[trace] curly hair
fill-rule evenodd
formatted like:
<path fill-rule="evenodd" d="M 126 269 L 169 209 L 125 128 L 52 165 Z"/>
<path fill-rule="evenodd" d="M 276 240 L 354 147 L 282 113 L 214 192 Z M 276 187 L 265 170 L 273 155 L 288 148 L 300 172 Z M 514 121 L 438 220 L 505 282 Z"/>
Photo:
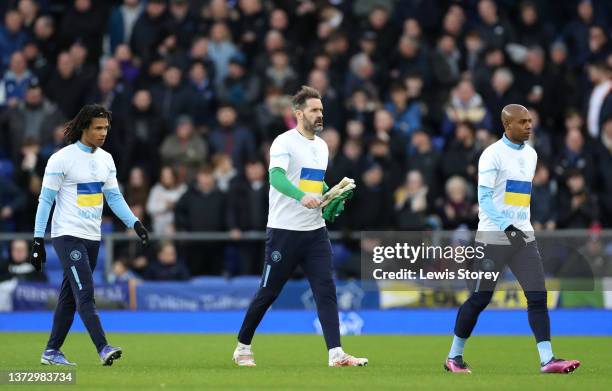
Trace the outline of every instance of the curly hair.
<path fill-rule="evenodd" d="M 83 130 L 89 128 L 93 119 L 96 118 L 106 118 L 110 122 L 112 118 L 112 113 L 100 104 L 92 104 L 90 105 L 85 105 L 72 120 L 65 124 L 64 137 L 68 144 L 72 144 L 81 139 Z"/>

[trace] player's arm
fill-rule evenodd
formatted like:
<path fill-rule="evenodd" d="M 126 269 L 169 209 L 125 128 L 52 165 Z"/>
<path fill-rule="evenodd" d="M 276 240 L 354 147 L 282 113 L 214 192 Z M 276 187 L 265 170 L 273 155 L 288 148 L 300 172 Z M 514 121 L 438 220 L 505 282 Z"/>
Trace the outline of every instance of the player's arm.
<path fill-rule="evenodd" d="M 270 185 L 272 186 L 282 194 L 298 201 L 307 208 L 312 209 L 317 207 L 320 205 L 320 201 L 299 189 L 287 178 L 285 170 L 279 167 L 274 167 L 269 171 L 270 179 Z"/>
<path fill-rule="evenodd" d="M 479 206 L 485 215 L 505 233 L 512 245 L 520 246 L 524 246 L 525 242 L 524 240 L 527 236 L 520 230 L 512 225 L 510 221 L 496 208 L 493 200 L 494 188 L 499 172 L 499 163 L 494 155 L 484 152 L 479 161 L 478 188 L 478 198 Z"/>
<path fill-rule="evenodd" d="M 126 227 L 134 229 L 141 240 L 143 245 L 147 245 L 148 241 L 148 232 L 144 226 L 132 212 L 126 202 L 120 191 L 116 177 L 116 169 L 113 161 L 112 163 L 112 167 L 108 177 L 103 187 L 103 193 L 108 205 L 116 216 L 124 223 Z"/>
<path fill-rule="evenodd" d="M 43 178 L 42 187 L 37 208 L 35 219 L 34 236 L 32 244 L 32 249 L 30 253 L 30 262 L 38 272 L 42 270 L 42 264 L 46 262 L 46 255 L 44 243 L 45 232 L 53 203 L 60 188 L 64 180 L 64 173 L 62 161 L 57 155 L 53 155 L 48 161 Z"/>

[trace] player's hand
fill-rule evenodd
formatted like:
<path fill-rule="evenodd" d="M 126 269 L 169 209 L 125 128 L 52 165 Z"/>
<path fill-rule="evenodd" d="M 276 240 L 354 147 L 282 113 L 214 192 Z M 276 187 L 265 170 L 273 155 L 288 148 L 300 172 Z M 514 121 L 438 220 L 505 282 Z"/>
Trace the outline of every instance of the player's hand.
<path fill-rule="evenodd" d="M 149 235 L 148 231 L 140 221 L 136 221 L 134 225 L 134 229 L 137 234 L 141 240 L 143 246 L 147 246 L 148 245 Z"/>
<path fill-rule="evenodd" d="M 321 203 L 321 201 L 314 197 L 309 195 L 305 195 L 300 201 L 303 206 L 309 209 L 313 209 L 319 207 Z"/>
<path fill-rule="evenodd" d="M 33 265 L 36 271 L 42 271 L 42 267 L 46 260 L 46 252 L 43 238 L 35 238 L 33 239 L 29 262 Z"/>
<path fill-rule="evenodd" d="M 524 232 L 512 225 L 509 225 L 504 231 L 510 242 L 513 247 L 518 248 L 522 248 L 526 246 L 526 242 L 527 236 Z"/>

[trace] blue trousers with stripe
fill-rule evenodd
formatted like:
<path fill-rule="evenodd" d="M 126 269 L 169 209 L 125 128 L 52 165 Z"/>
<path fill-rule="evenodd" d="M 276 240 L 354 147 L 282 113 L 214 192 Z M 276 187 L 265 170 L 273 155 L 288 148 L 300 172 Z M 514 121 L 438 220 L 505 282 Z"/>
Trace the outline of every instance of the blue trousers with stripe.
<path fill-rule="evenodd" d="M 265 250 L 265 263 L 260 287 L 248 309 L 238 336 L 239 343 L 250 344 L 255 332 L 265 313 L 279 295 L 283 287 L 298 265 L 301 266 L 309 282 L 315 301 L 326 344 L 328 349 L 340 347 L 340 337 L 338 311 L 335 283 L 333 279 L 332 260 L 332 251 L 327 229 L 323 227 L 312 231 L 296 231 L 268 228 Z"/>
<path fill-rule="evenodd" d="M 550 340 L 550 323 L 547 305 L 547 296 L 542 259 L 539 253 L 536 241 L 531 241 L 523 249 L 515 249 L 509 245 L 484 245 L 484 257 L 482 261 L 475 262 L 472 266 L 472 271 L 493 271 L 502 272 L 507 265 L 519 282 L 527 299 L 528 311 L 528 320 L 537 343 Z M 461 338 L 469 338 L 477 322 L 479 315 L 487 306 L 491 300 L 497 283 L 490 280 L 476 280 L 473 286 L 471 286 L 472 293 L 459 309 L 454 329 L 455 335 Z M 481 247 L 484 244 L 478 243 Z"/>
<path fill-rule="evenodd" d="M 73 322 L 75 311 L 78 312 L 96 348 L 99 352 L 108 344 L 95 306 L 93 280 L 92 273 L 96 265 L 100 242 L 69 236 L 61 236 L 53 239 L 52 244 L 62 264 L 64 275 L 56 309 L 54 315 L 52 331 L 46 349 L 59 349 L 63 344 Z"/>

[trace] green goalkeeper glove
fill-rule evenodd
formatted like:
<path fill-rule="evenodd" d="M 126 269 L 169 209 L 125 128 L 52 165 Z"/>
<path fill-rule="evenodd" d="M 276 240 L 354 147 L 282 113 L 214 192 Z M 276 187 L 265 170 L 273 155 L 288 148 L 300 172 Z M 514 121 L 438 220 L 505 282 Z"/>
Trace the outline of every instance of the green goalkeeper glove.
<path fill-rule="evenodd" d="M 323 209 L 322 215 L 324 219 L 330 222 L 334 222 L 337 217 L 342 213 L 345 207 L 345 202 L 353 197 L 354 190 L 350 189 L 341 193 L 337 196 L 332 199 Z"/>

